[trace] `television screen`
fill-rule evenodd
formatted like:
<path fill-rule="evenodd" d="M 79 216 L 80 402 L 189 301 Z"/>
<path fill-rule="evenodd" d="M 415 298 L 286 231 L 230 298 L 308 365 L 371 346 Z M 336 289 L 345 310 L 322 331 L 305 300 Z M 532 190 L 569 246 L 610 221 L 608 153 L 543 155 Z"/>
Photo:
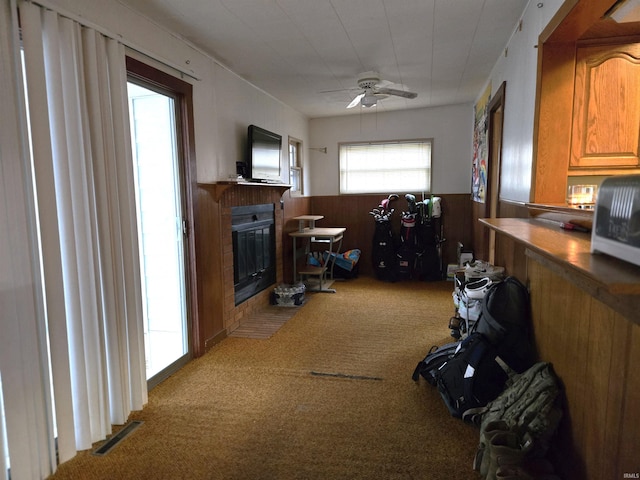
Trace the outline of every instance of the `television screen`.
<path fill-rule="evenodd" d="M 280 173 L 280 163 L 282 144 L 282 137 L 279 135 L 251 124 L 248 129 L 249 152 L 248 165 L 248 173 L 253 181 L 281 182 Z"/>

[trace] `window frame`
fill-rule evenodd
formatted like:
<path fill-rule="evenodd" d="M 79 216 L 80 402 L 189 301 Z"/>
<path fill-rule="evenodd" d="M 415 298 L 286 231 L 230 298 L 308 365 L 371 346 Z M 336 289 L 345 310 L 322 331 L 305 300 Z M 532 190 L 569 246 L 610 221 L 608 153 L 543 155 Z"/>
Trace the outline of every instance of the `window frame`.
<path fill-rule="evenodd" d="M 303 142 L 295 137 L 289 136 L 287 145 L 288 145 L 287 153 L 289 169 L 289 182 L 292 186 L 289 190 L 291 196 L 303 196 L 304 189 L 303 182 L 302 154 L 303 148 Z M 295 162 L 292 162 L 291 153 L 291 147 L 294 146 L 296 150 Z M 297 178 L 299 188 L 294 188 L 296 183 L 291 180 L 294 174 Z"/>

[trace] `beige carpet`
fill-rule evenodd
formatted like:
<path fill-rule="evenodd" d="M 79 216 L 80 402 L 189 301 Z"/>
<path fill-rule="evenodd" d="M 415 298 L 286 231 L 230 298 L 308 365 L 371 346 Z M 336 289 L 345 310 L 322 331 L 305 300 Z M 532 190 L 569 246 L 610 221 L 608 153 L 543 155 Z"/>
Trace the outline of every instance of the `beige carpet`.
<path fill-rule="evenodd" d="M 229 338 L 151 391 L 148 406 L 130 418 L 145 423 L 103 458 L 84 452 L 60 467 L 54 479 L 222 479 L 229 480 L 278 479 L 392 479 L 459 480 L 480 478 L 470 467 L 478 439 L 478 430 L 450 416 L 436 390 L 423 382 L 415 384 L 410 377 L 415 366 L 431 345 L 451 342 L 446 323 L 453 312 L 450 283 L 401 282 L 391 284 L 364 277 L 334 284 L 337 294 L 309 293 L 305 305 L 269 339 Z"/>

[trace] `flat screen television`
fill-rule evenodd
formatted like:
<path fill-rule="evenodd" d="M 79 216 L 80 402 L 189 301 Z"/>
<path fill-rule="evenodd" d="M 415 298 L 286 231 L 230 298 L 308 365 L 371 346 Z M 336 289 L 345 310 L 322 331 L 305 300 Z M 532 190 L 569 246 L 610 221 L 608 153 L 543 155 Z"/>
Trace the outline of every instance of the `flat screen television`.
<path fill-rule="evenodd" d="M 273 183 L 281 183 L 280 171 L 280 165 L 282 146 L 282 136 L 254 125 L 248 126 L 248 153 L 247 172 L 250 177 L 250 181 Z"/>

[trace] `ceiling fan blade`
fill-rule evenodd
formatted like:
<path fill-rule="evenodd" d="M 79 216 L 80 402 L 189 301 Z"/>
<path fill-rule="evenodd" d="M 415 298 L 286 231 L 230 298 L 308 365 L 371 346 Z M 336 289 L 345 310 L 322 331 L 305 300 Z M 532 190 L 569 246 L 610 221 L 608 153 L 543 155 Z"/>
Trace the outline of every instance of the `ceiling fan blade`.
<path fill-rule="evenodd" d="M 364 97 L 365 93 L 361 93 L 353 99 L 349 105 L 345 108 L 352 108 L 359 104 L 362 98 Z"/>
<path fill-rule="evenodd" d="M 351 87 L 349 88 L 338 89 L 330 90 L 325 90 L 317 92 L 318 93 L 332 93 L 339 92 L 356 91 L 360 89 L 357 87 Z"/>
<path fill-rule="evenodd" d="M 417 97 L 417 93 L 401 90 L 389 88 L 383 88 L 376 88 L 375 93 L 387 94 L 412 99 Z"/>

